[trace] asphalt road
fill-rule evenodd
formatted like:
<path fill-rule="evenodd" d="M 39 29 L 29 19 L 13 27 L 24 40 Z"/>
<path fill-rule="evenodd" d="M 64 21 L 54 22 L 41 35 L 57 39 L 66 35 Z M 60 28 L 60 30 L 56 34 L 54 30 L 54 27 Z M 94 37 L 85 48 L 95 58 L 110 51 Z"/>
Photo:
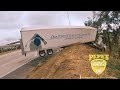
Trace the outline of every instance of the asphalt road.
<path fill-rule="evenodd" d="M 41 62 L 41 60 L 46 60 L 47 57 L 49 57 L 49 56 L 43 57 L 45 58 L 39 57 L 39 56 L 37 52 L 29 52 L 25 58 L 25 56 L 21 54 L 21 50 L 19 50 L 9 53 L 7 53 L 3 55 L 0 55 L 0 78 L 3 79 L 1 78 L 6 79 L 24 79 L 28 72 L 32 70 L 35 66 Z M 62 50 L 63 49 L 57 48 L 52 49 L 54 50 L 54 54 Z"/>
<path fill-rule="evenodd" d="M 18 50 L 16 51 L 2 55 L 0 55 L 0 78 L 1 78 L 6 75 L 10 73 L 20 67 L 34 59 L 38 57 L 36 52 L 31 52 L 28 54 L 27 54 L 26 58 L 25 56 L 21 54 L 21 50 Z"/>

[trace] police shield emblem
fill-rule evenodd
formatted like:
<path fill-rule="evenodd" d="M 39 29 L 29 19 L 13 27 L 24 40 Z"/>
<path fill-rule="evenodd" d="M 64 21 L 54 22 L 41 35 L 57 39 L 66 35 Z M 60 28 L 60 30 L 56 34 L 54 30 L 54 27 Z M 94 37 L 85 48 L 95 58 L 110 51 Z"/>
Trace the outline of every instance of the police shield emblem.
<path fill-rule="evenodd" d="M 104 69 L 105 71 L 106 65 L 106 61 L 101 59 L 94 59 L 96 60 L 92 60 L 91 63 L 92 70 L 97 74 L 100 75 L 102 72 L 103 74 Z"/>
<path fill-rule="evenodd" d="M 89 58 L 92 70 L 98 75 L 102 74 L 106 68 L 107 62 L 106 60 L 110 59 L 107 57 L 110 55 L 89 55 Z"/>

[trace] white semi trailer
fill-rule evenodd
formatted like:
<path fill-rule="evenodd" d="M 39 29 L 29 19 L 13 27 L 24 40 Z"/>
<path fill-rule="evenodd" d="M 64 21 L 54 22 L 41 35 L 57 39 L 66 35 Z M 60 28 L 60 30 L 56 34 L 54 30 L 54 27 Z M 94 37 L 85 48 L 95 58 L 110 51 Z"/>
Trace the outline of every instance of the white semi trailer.
<path fill-rule="evenodd" d="M 40 56 L 42 56 L 42 57 L 46 55 L 47 52 L 48 55 L 52 55 L 53 53 L 53 48 L 58 48 L 70 45 L 70 44 L 79 43 L 77 42 L 83 43 L 95 41 L 97 29 L 92 27 L 84 26 L 65 26 L 63 27 L 47 27 L 31 28 L 22 28 L 20 32 L 21 32 L 21 42 L 20 42 L 21 44 L 22 54 L 26 56 L 26 53 L 33 51 L 38 51 Z"/>

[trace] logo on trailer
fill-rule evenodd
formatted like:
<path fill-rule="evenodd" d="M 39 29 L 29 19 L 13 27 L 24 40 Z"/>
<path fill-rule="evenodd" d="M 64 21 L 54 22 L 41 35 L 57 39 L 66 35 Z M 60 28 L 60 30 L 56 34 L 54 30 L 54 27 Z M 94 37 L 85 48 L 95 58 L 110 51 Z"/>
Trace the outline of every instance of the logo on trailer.
<path fill-rule="evenodd" d="M 47 43 L 40 35 L 36 34 L 35 34 L 31 40 L 35 41 L 34 42 L 34 45 L 39 46 L 41 45 L 41 40 L 44 44 L 45 46 Z"/>
<path fill-rule="evenodd" d="M 44 45 L 48 44 L 47 43 L 40 35 L 36 34 L 34 34 L 34 35 L 27 44 L 26 43 L 25 49 L 27 49 L 27 46 L 28 44 L 31 51 L 42 49 L 42 45 L 41 45 L 43 41 Z"/>

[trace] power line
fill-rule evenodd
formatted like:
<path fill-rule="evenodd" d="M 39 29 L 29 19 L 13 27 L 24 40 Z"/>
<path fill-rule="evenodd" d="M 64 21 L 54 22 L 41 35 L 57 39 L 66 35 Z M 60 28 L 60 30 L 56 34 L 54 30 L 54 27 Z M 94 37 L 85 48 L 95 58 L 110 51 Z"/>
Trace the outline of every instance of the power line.
<path fill-rule="evenodd" d="M 70 27 L 71 25 L 69 15 L 68 10 L 67 12 L 69 24 Z"/>

